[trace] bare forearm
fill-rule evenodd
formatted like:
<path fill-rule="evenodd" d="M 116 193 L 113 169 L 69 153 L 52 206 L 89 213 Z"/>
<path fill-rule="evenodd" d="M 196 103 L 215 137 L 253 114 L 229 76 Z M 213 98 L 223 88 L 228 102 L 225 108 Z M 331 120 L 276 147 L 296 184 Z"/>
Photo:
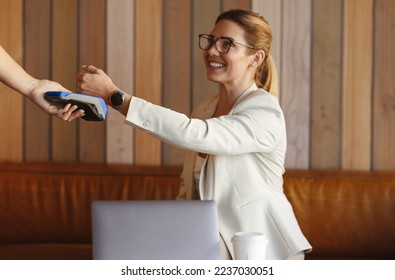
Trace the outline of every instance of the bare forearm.
<path fill-rule="evenodd" d="M 0 46 L 0 81 L 24 95 L 28 95 L 29 91 L 33 84 L 37 82 L 37 79 L 34 78 L 25 71 L 7 52 Z"/>
<path fill-rule="evenodd" d="M 69 91 L 57 82 L 43 79 L 41 80 L 33 77 L 26 72 L 0 45 L 0 81 L 22 94 L 33 102 L 45 112 L 49 114 L 54 115 L 61 119 L 69 121 L 80 117 L 84 114 L 83 110 L 77 110 L 78 106 L 72 106 L 69 104 L 62 108 L 58 108 L 44 99 L 44 95 L 46 91 Z"/>

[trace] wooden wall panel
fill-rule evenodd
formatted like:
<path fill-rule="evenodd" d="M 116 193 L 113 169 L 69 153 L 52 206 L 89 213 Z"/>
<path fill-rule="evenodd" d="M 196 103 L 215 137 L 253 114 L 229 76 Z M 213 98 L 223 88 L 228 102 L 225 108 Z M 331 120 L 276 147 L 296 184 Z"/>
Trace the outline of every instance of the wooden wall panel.
<path fill-rule="evenodd" d="M 313 7 L 312 51 L 311 108 L 311 150 L 310 157 L 311 167 L 317 169 L 339 169 L 341 160 L 341 82 L 342 74 L 341 70 L 342 46 L 342 0 L 315 0 Z"/>
<path fill-rule="evenodd" d="M 106 15 L 105 10 L 106 4 L 105 0 L 86 0 L 82 1 L 79 1 L 80 6 L 79 19 L 79 65 L 87 65 L 92 64 L 101 69 L 105 69 L 105 36 Z M 97 122 L 85 121 L 81 119 L 79 122 L 79 160 L 85 162 L 105 162 L 105 122 Z"/>
<path fill-rule="evenodd" d="M 50 78 L 51 67 L 50 58 L 50 30 L 51 26 L 50 15 L 51 11 L 50 6 L 50 0 L 38 0 L 34 1 L 25 1 L 24 25 L 25 35 L 25 68 L 28 73 L 37 78 Z M 24 155 L 26 161 L 44 161 L 50 159 L 50 117 L 28 99 L 24 99 L 25 103 L 24 126 L 25 126 L 24 137 Z"/>
<path fill-rule="evenodd" d="M 162 0 L 136 0 L 136 53 L 135 74 L 136 88 L 135 95 L 155 104 L 161 105 L 162 75 Z M 135 139 L 135 163 L 139 164 L 156 165 L 161 165 L 161 145 L 160 141 L 142 131 L 136 130 Z"/>
<path fill-rule="evenodd" d="M 374 100 L 373 133 L 373 170 L 395 170 L 395 84 L 394 80 L 395 74 L 395 35 L 395 1 L 391 0 L 375 0 L 374 47 L 374 85 L 373 96 Z"/>
<path fill-rule="evenodd" d="M 0 160 L 23 161 L 23 98 L 24 97 L 0 82 L 0 91 L 1 105 L 0 116 Z M 0 19 L 2 23 L 0 25 L 0 43 L 5 50 L 21 65 L 23 64 L 23 9 L 22 0 L 4 0 L 0 2 Z"/>
<path fill-rule="evenodd" d="M 371 145 L 372 99 L 371 95 L 372 85 L 372 60 L 373 0 L 346 0 L 344 4 L 343 66 L 343 98 L 342 131 L 342 169 L 352 169 L 369 170 L 371 167 Z"/>
<path fill-rule="evenodd" d="M 115 84 L 125 92 L 134 94 L 134 5 L 134 1 L 126 0 L 121 0 L 115 1 L 107 0 L 107 12 L 106 43 L 107 47 L 106 52 L 106 66 L 107 73 L 112 79 Z M 125 117 L 109 107 L 108 116 L 106 122 L 106 157 L 108 163 L 122 163 L 129 164 L 133 163 L 134 157 L 133 145 L 134 141 L 133 136 L 133 127 L 124 124 Z"/>
<path fill-rule="evenodd" d="M 274 39 L 271 52 L 277 63 L 280 82 L 280 102 L 286 117 L 288 136 L 288 149 L 285 168 L 356 169 L 393 170 L 395 166 L 393 142 L 395 138 L 392 126 L 395 116 L 393 75 L 395 71 L 394 56 L 391 51 L 395 46 L 393 33 L 395 17 L 394 1 L 390 0 L 210 0 L 117 0 L 2 0 L 0 4 L 0 43 L 21 65 L 24 57 L 26 71 L 39 78 L 53 78 L 71 90 L 75 90 L 75 74 L 81 64 L 93 64 L 107 71 L 116 84 L 126 91 L 151 101 L 188 114 L 199 103 L 217 93 L 218 85 L 207 80 L 201 51 L 198 47 L 198 33 L 210 33 L 220 12 L 233 8 L 250 8 L 264 15 L 273 29 Z M 161 143 L 152 137 L 125 125 L 121 116 L 111 109 L 107 121 L 98 123 L 79 120 L 68 124 L 46 114 L 26 99 L 0 84 L 3 105 L 0 111 L 0 159 L 20 161 L 27 160 L 80 161 L 162 165 L 180 165 L 185 152 Z"/>
<path fill-rule="evenodd" d="M 302 0 L 298 1 L 288 0 L 284 0 L 282 14 L 283 21 L 282 26 L 282 66 L 280 86 L 281 103 L 284 111 L 287 125 L 287 132 L 288 140 L 287 155 L 285 164 L 287 168 L 298 168 L 305 169 L 309 168 L 309 145 L 310 133 L 309 129 L 310 113 L 310 66 L 311 22 L 311 0 Z"/>
<path fill-rule="evenodd" d="M 202 33 L 209 34 L 213 28 L 217 17 L 221 11 L 221 4 L 220 0 L 201 0 L 199 1 L 193 1 L 193 20 L 192 25 L 193 29 L 191 42 L 192 42 L 192 84 L 192 107 L 196 106 L 204 100 L 218 93 L 218 85 L 207 80 L 205 67 L 203 61 L 202 50 L 200 50 L 198 43 L 198 35 Z"/>
<path fill-rule="evenodd" d="M 276 64 L 277 71 L 279 76 L 279 81 L 281 81 L 281 45 L 282 23 L 281 11 L 282 5 L 282 1 L 280 0 L 275 1 L 269 0 L 252 0 L 252 10 L 261 14 L 265 18 L 272 29 L 272 34 L 273 38 L 270 53 L 274 60 Z"/>
<path fill-rule="evenodd" d="M 164 20 L 163 39 L 164 44 L 163 49 L 164 50 L 163 57 L 164 70 L 163 75 L 163 105 L 171 109 L 185 114 L 190 116 L 191 110 L 191 51 L 192 47 L 191 42 L 192 0 L 170 0 L 163 3 Z M 163 164 L 168 165 L 181 165 L 184 159 L 185 151 L 167 144 L 163 144 Z"/>
<path fill-rule="evenodd" d="M 251 10 L 251 0 L 222 0 L 222 12 L 232 9 L 244 9 Z"/>
<path fill-rule="evenodd" d="M 78 19 L 77 0 L 53 0 L 52 5 L 52 30 L 51 34 L 52 44 L 51 60 L 52 70 L 52 79 L 58 82 L 71 91 L 75 91 L 76 88 L 75 75 L 78 69 L 78 35 L 77 30 Z M 78 159 L 77 148 L 78 139 L 77 138 L 77 121 L 71 122 L 65 122 L 55 117 L 51 118 L 52 123 L 51 144 L 52 148 L 51 159 L 54 161 L 75 161 Z"/>

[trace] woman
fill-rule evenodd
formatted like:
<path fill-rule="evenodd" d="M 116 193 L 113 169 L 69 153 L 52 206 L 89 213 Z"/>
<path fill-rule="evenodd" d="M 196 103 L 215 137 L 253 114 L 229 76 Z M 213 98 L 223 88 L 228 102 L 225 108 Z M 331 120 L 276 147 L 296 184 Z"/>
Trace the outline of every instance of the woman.
<path fill-rule="evenodd" d="M 184 164 L 179 199 L 211 199 L 217 201 L 221 240 L 221 258 L 226 259 L 233 257 L 231 238 L 235 232 L 242 231 L 263 232 L 269 239 L 267 259 L 304 259 L 304 252 L 311 250 L 311 246 L 303 235 L 297 223 L 291 206 L 283 193 L 282 189 L 286 146 L 286 133 L 284 117 L 276 96 L 276 72 L 269 53 L 272 37 L 270 28 L 264 18 L 253 12 L 241 10 L 232 10 L 219 15 L 211 34 L 201 34 L 199 44 L 202 51 L 208 79 L 220 85 L 219 93 L 215 96 L 197 107 L 190 118 L 184 115 L 121 92 L 103 71 L 92 66 L 83 66 L 84 73 L 77 74 L 78 85 L 81 91 L 100 96 L 126 116 L 126 123 L 142 129 L 164 141 L 188 150 Z"/>
<path fill-rule="evenodd" d="M 71 121 L 84 115 L 84 110 L 77 110 L 78 107 L 74 105 L 68 104 L 63 108 L 57 108 L 56 106 L 52 105 L 43 98 L 46 91 L 69 91 L 54 81 L 37 79 L 29 75 L 17 62 L 11 58 L 7 52 L 0 46 L 0 80 L 13 89 L 19 92 L 32 101 L 46 113 L 54 115 L 63 120 Z"/>

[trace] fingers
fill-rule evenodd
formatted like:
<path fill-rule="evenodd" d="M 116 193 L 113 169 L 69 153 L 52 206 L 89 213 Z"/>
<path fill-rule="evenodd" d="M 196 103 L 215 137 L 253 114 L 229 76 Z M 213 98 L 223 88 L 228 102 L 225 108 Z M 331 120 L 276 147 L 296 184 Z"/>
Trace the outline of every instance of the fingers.
<path fill-rule="evenodd" d="M 93 78 L 92 76 L 99 75 L 103 75 L 104 73 L 104 71 L 92 65 L 84 65 L 80 68 L 84 71 L 76 74 L 77 86 L 77 92 L 85 92 L 83 91 L 87 89 L 86 88 L 83 84 Z"/>
<path fill-rule="evenodd" d="M 77 73 L 76 76 L 77 87 L 76 88 L 77 92 L 83 92 L 82 86 L 81 86 L 83 82 L 84 78 L 86 74 L 87 73 Z"/>
<path fill-rule="evenodd" d="M 82 81 L 85 75 L 88 74 L 99 74 L 101 70 L 102 73 L 102 70 L 92 65 L 84 65 L 80 68 L 85 72 L 78 73 L 76 74 L 76 78 L 78 81 Z"/>
<path fill-rule="evenodd" d="M 94 74 L 101 74 L 103 71 L 100 69 L 92 65 L 84 65 L 81 67 L 84 71 Z"/>
<path fill-rule="evenodd" d="M 78 110 L 76 111 L 71 113 L 67 115 L 67 118 L 63 119 L 70 122 L 75 119 L 83 117 L 85 114 L 83 110 Z"/>
<path fill-rule="evenodd" d="M 77 82 L 76 91 L 78 92 L 82 92 L 81 84 L 81 80 L 77 77 Z"/>
<path fill-rule="evenodd" d="M 60 108 L 56 114 L 57 117 L 65 121 L 71 121 L 78 118 L 82 117 L 86 114 L 85 113 L 82 109 L 77 110 L 79 106 L 68 104 L 61 109 Z"/>

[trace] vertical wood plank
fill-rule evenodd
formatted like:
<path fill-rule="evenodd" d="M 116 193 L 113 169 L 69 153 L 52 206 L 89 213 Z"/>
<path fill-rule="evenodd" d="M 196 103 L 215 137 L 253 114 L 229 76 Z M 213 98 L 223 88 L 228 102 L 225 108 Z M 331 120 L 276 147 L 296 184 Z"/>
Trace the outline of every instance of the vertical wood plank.
<path fill-rule="evenodd" d="M 163 32 L 164 36 L 164 50 L 163 61 L 164 65 L 163 82 L 163 105 L 173 110 L 189 115 L 191 111 L 190 105 L 191 101 L 191 35 L 192 31 L 191 24 L 191 10 L 192 4 L 191 0 L 169 0 L 164 2 L 164 28 Z M 163 165 L 182 165 L 185 154 L 185 151 L 167 144 L 163 144 Z"/>
<path fill-rule="evenodd" d="M 78 59 L 77 50 L 78 43 L 77 26 L 78 21 L 77 0 L 53 0 L 52 13 L 52 79 L 60 83 L 69 90 L 74 91 L 76 87 L 75 74 L 78 68 L 77 63 Z M 77 121 L 67 122 L 54 117 L 52 120 L 52 161 L 77 161 Z"/>
<path fill-rule="evenodd" d="M 105 24 L 106 20 L 105 5 L 105 0 L 84 0 L 79 2 L 80 6 L 79 29 L 80 33 L 79 40 L 79 65 L 87 65 L 92 64 L 101 69 L 105 69 Z M 85 121 L 81 119 L 79 122 L 79 160 L 85 162 L 105 162 L 105 129 L 104 122 L 99 122 Z"/>
<path fill-rule="evenodd" d="M 25 42 L 25 68 L 28 73 L 37 78 L 50 78 L 50 13 L 51 11 L 50 0 L 39 0 L 35 1 L 29 0 L 25 2 L 24 14 Z M 27 99 L 25 99 L 25 106 L 24 125 L 25 129 L 24 140 L 24 156 L 26 161 L 36 161 L 49 160 L 50 144 L 50 116 L 46 114 L 37 106 Z"/>
<path fill-rule="evenodd" d="M 395 47 L 395 1 L 389 0 L 377 0 L 375 3 L 374 58 L 374 90 L 373 94 L 374 98 L 373 135 L 373 170 L 395 170 L 395 148 L 394 144 L 395 140 L 395 85 L 394 81 L 395 73 L 395 55 L 394 51 Z"/>
<path fill-rule="evenodd" d="M 198 34 L 203 33 L 209 34 L 213 29 L 216 19 L 220 13 L 221 9 L 221 4 L 220 0 L 202 0 L 196 1 L 193 1 L 193 16 L 192 51 L 193 55 L 192 68 L 192 107 L 196 106 L 204 100 L 218 93 L 218 86 L 217 84 L 207 80 L 205 67 L 203 61 L 203 56 L 198 44 Z"/>
<path fill-rule="evenodd" d="M 341 101 L 341 80 L 342 32 L 342 0 L 315 0 L 313 6 L 312 54 L 311 105 L 311 167 L 317 169 L 339 169 L 341 160 Z"/>
<path fill-rule="evenodd" d="M 310 72 L 311 16 L 311 0 L 302 0 L 298 1 L 288 0 L 283 0 L 282 11 L 283 18 L 282 31 L 282 71 L 280 84 L 281 92 L 281 102 L 284 110 L 287 127 L 288 144 L 285 165 L 288 168 L 296 168 L 305 169 L 309 168 L 310 110 L 310 82 L 311 84 Z"/>
<path fill-rule="evenodd" d="M 372 54 L 373 4 L 373 0 L 348 0 L 344 2 L 344 13 L 343 78 L 343 101 L 342 130 L 342 169 L 363 170 L 369 170 L 371 166 L 371 134 L 372 110 L 371 105 L 372 99 L 371 95 L 372 85 Z"/>
<path fill-rule="evenodd" d="M 281 5 L 282 1 L 280 0 L 275 1 L 269 0 L 252 0 L 252 11 L 258 12 L 260 14 L 264 17 L 272 29 L 272 44 L 271 48 L 270 53 L 274 60 L 276 64 L 277 71 L 279 83 L 282 79 L 281 78 L 281 33 L 282 28 Z M 279 88 L 280 92 L 279 93 L 279 98 L 281 94 L 281 88 Z"/>
<path fill-rule="evenodd" d="M 117 86 L 126 92 L 133 94 L 134 84 L 134 18 L 134 1 L 126 0 L 111 1 L 107 0 L 107 18 L 106 39 L 107 43 L 106 56 L 107 73 L 112 79 Z M 133 158 L 134 154 L 133 147 L 133 127 L 124 124 L 124 116 L 109 107 L 108 116 L 106 122 L 107 126 L 106 133 L 106 157 L 108 163 L 122 163 L 129 164 L 133 163 Z"/>
<path fill-rule="evenodd" d="M 253 0 L 222 0 L 222 12 L 227 11 L 231 9 L 240 9 L 251 10 L 251 1 Z"/>
<path fill-rule="evenodd" d="M 0 160 L 19 161 L 23 161 L 23 112 L 24 108 L 22 95 L 21 95 L 0 82 L 0 96 L 1 100 L 0 125 Z M 23 55 L 23 0 L 6 0 L 0 2 L 0 18 L 2 22 L 0 25 L 0 44 L 16 62 L 22 65 Z"/>
<path fill-rule="evenodd" d="M 136 63 L 135 75 L 136 87 L 135 95 L 155 104 L 161 105 L 162 74 L 162 0 L 136 0 Z M 159 140 L 141 131 L 135 130 L 135 164 L 157 165 L 161 165 L 161 144 Z"/>

